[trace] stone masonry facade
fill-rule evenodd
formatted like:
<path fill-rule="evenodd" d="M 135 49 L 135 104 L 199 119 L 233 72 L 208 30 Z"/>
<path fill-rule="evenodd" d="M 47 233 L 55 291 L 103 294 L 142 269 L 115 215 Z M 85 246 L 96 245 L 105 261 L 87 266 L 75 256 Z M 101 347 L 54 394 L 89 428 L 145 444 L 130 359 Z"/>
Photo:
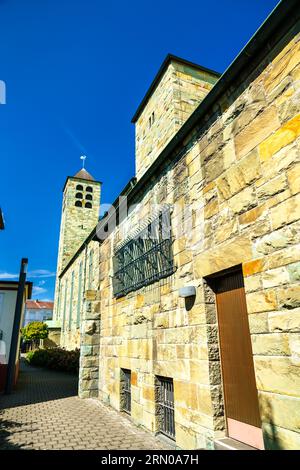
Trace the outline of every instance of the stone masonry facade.
<path fill-rule="evenodd" d="M 92 247 L 95 253 L 92 282 L 80 298 L 75 280 L 73 307 L 65 307 L 70 312 L 76 312 L 78 299 L 82 299 L 79 324 L 73 322 L 69 331 L 62 330 L 62 344 L 69 348 L 81 345 L 81 361 L 79 394 L 82 398 L 97 397 L 117 410 L 121 409 L 121 370 L 131 370 L 131 420 L 155 434 L 158 430 L 156 388 L 158 377 L 172 377 L 174 385 L 176 444 L 181 449 L 213 448 L 215 440 L 226 435 L 226 422 L 215 295 L 207 283 L 207 277 L 235 266 L 241 266 L 243 273 L 256 383 L 265 449 L 300 449 L 300 41 L 298 8 L 283 34 L 280 27 L 269 42 L 246 66 L 230 86 L 226 87 L 201 120 L 194 125 L 188 136 L 179 142 L 168 159 L 160 163 L 159 170 L 143 186 L 132 201 L 128 217 L 117 225 L 104 241 L 91 240 L 66 267 L 58 279 L 62 286 L 71 280 L 72 272 L 78 273 L 80 262 L 88 263 L 88 254 Z M 131 238 L 153 218 L 153 209 L 167 204 L 171 209 L 172 248 L 176 271 L 170 276 L 117 299 L 113 292 L 113 256 L 123 241 Z M 137 165 L 138 179 L 147 173 L 151 162 L 136 145 L 139 155 Z M 197 296 L 191 306 L 177 294 L 183 286 L 195 286 Z M 162 78 L 155 93 L 162 95 L 170 93 Z M 152 112 L 146 105 L 139 119 L 147 121 Z M 69 300 L 60 299 L 61 306 Z"/>
<path fill-rule="evenodd" d="M 68 285 L 70 290 L 72 282 L 71 276 L 64 278 L 64 282 L 61 282 L 59 275 L 61 273 L 72 256 L 85 240 L 98 222 L 100 205 L 101 188 L 101 184 L 98 182 L 75 177 L 68 177 L 64 186 L 62 212 L 60 230 L 57 269 L 57 274 L 55 290 L 54 315 L 54 319 L 62 321 L 64 315 L 66 316 L 67 304 L 65 305 L 66 292 L 69 294 Z M 81 303 L 81 296 L 78 297 L 78 290 L 79 284 L 78 280 L 79 274 L 79 262 L 77 267 L 74 271 L 73 290 L 73 298 L 74 304 L 78 302 Z M 82 275 L 82 284 L 85 288 L 86 274 L 86 259 L 81 258 L 83 274 Z M 80 318 L 81 307 L 76 307 L 79 311 L 76 316 Z M 88 201 L 92 207 L 88 208 L 84 207 Z M 76 203 L 80 203 L 82 207 L 75 206 Z"/>
<path fill-rule="evenodd" d="M 145 104 L 141 113 L 134 119 L 136 136 L 136 175 L 138 179 L 143 175 L 163 149 L 180 128 L 211 89 L 218 79 L 220 75 L 215 72 L 204 69 L 185 63 L 181 63 L 171 56 L 170 60 L 166 63 L 166 68 L 156 87 Z"/>

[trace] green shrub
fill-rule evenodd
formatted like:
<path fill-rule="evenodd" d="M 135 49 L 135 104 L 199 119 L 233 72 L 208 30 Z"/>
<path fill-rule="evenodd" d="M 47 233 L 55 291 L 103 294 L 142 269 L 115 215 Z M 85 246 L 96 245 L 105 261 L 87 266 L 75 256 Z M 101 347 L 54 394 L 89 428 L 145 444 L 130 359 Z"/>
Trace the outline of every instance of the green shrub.
<path fill-rule="evenodd" d="M 79 369 L 79 349 L 77 349 L 70 351 L 60 348 L 50 348 L 48 349 L 38 349 L 27 353 L 26 358 L 27 362 L 31 365 L 39 367 L 45 367 L 50 369 L 55 370 L 74 373 L 78 373 Z"/>
<path fill-rule="evenodd" d="M 49 355 L 48 354 L 48 350 L 44 349 L 37 349 L 27 353 L 26 358 L 28 363 L 34 366 L 46 366 L 48 359 Z"/>
<path fill-rule="evenodd" d="M 48 337 L 48 327 L 46 323 L 38 321 L 35 321 L 28 323 L 25 327 L 21 329 L 21 332 L 23 340 L 28 341 L 37 341 L 41 339 L 44 339 Z"/>

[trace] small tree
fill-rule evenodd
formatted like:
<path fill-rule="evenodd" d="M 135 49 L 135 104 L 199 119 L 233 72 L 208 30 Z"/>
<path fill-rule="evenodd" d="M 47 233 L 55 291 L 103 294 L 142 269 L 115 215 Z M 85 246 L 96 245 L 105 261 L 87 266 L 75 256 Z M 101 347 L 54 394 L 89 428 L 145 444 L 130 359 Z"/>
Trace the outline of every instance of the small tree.
<path fill-rule="evenodd" d="M 34 321 L 29 323 L 21 330 L 22 338 L 25 341 L 29 341 L 35 345 L 37 348 L 40 340 L 48 337 L 48 327 L 46 323 L 38 321 Z"/>

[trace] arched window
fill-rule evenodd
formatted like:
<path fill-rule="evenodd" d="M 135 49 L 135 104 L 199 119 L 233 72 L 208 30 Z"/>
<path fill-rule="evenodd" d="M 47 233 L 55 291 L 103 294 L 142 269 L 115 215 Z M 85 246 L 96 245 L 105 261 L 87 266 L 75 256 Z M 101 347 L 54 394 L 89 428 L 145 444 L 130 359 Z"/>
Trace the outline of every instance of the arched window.
<path fill-rule="evenodd" d="M 78 329 L 80 326 L 80 315 L 81 311 L 82 295 L 82 261 L 81 261 L 79 266 L 78 283 L 78 289 L 77 308 L 77 317 L 76 321 L 77 327 Z"/>
<path fill-rule="evenodd" d="M 92 204 L 90 202 L 86 202 L 85 204 L 85 208 L 92 208 Z"/>
<path fill-rule="evenodd" d="M 68 282 L 66 279 L 64 289 L 64 303 L 63 312 L 62 327 L 62 331 L 66 330 L 65 329 L 66 312 L 67 304 L 67 298 L 68 286 Z"/>
<path fill-rule="evenodd" d="M 91 194 L 87 194 L 86 196 L 86 200 L 92 201 L 93 199 L 92 195 Z"/>
<path fill-rule="evenodd" d="M 71 277 L 71 282 L 70 295 L 69 312 L 69 322 L 68 326 L 69 332 L 72 328 L 72 320 L 73 304 L 73 300 L 74 282 L 74 272 L 73 270 Z"/>
<path fill-rule="evenodd" d="M 78 200 L 78 201 L 75 202 L 75 206 L 78 207 L 82 207 L 82 202 Z"/>
<path fill-rule="evenodd" d="M 83 191 L 83 186 L 81 185 L 77 185 L 76 188 L 76 190 L 81 191 Z"/>
<path fill-rule="evenodd" d="M 91 186 L 87 186 L 86 188 L 86 192 L 93 192 L 93 188 Z"/>
<path fill-rule="evenodd" d="M 92 284 L 93 266 L 93 255 L 94 253 L 92 249 L 89 253 L 89 263 L 88 280 L 88 288 L 89 290 L 92 288 Z"/>
<path fill-rule="evenodd" d="M 83 199 L 83 194 L 79 192 L 77 193 L 76 193 L 75 197 L 78 199 Z"/>

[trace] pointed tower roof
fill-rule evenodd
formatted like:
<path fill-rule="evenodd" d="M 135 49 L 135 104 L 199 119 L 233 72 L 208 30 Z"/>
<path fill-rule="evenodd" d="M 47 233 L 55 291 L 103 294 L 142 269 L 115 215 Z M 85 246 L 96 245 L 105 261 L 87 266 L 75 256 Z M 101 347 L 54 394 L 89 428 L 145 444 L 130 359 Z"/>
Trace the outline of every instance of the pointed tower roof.
<path fill-rule="evenodd" d="M 92 184 L 102 184 L 100 181 L 96 180 L 95 179 L 84 167 L 73 176 L 69 176 L 67 177 L 63 188 L 63 192 L 64 192 L 68 181 L 71 180 L 80 180 L 88 182 L 89 181 L 94 183 Z"/>
<path fill-rule="evenodd" d="M 78 178 L 91 181 L 95 181 L 95 180 L 91 174 L 83 168 L 73 176 L 75 177 L 73 178 Z"/>

